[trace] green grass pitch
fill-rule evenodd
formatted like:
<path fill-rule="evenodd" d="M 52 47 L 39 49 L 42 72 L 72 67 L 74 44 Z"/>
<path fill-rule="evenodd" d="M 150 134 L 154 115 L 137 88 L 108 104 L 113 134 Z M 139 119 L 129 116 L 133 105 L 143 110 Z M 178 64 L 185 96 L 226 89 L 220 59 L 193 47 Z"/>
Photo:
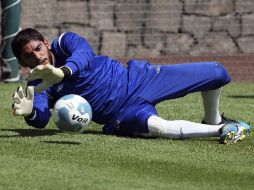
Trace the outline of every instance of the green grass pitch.
<path fill-rule="evenodd" d="M 218 138 L 194 139 L 182 140 L 127 138 L 103 135 L 99 126 L 92 123 L 89 130 L 82 134 L 70 134 L 59 132 L 51 120 L 46 130 L 37 130 L 27 126 L 21 117 L 13 117 L 11 109 L 12 95 L 19 84 L 0 84 L 0 189 L 24 189 L 28 190 L 43 189 L 62 189 L 120 190 L 139 189 L 149 190 L 160 189 L 226 189 L 253 189 L 254 185 L 254 135 L 252 134 L 242 141 L 234 145 L 224 145 L 218 144 Z M 223 89 L 221 100 L 221 112 L 225 112 L 226 116 L 247 121 L 254 125 L 254 84 L 248 83 L 232 83 Z M 182 119 L 200 122 L 203 114 L 201 95 L 197 93 L 178 99 L 164 102 L 157 106 L 159 112 L 162 117 L 168 119 Z"/>

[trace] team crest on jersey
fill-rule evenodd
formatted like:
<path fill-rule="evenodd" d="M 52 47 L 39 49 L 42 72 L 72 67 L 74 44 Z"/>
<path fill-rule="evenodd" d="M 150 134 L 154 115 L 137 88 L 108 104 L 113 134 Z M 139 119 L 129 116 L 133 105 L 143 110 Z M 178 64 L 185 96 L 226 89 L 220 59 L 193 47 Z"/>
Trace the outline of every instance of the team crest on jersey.
<path fill-rule="evenodd" d="M 120 120 L 116 120 L 116 129 L 119 130 L 120 130 L 120 126 L 121 122 Z"/>
<path fill-rule="evenodd" d="M 58 92 L 60 92 L 63 88 L 63 84 L 62 84 L 58 86 L 57 91 Z"/>
<path fill-rule="evenodd" d="M 153 66 L 155 67 L 157 73 L 159 74 L 160 72 L 160 66 L 158 65 Z"/>

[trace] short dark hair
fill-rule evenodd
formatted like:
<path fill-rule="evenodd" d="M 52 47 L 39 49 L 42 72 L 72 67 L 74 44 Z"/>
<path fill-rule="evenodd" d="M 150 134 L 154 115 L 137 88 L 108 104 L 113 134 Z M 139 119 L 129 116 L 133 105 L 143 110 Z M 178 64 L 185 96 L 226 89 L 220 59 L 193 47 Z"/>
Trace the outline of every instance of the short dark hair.
<path fill-rule="evenodd" d="M 21 48 L 25 45 L 30 41 L 33 40 L 44 41 L 44 37 L 41 33 L 36 30 L 32 28 L 25 28 L 17 33 L 17 34 L 13 39 L 11 43 L 12 51 L 15 57 L 18 57 L 16 58 L 21 59 Z"/>

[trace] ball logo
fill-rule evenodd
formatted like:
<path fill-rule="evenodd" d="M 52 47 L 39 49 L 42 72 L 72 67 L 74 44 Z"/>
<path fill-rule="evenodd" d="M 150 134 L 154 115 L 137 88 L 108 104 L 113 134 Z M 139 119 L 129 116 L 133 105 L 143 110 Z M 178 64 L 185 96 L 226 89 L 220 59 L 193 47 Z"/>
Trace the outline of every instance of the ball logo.
<path fill-rule="evenodd" d="M 71 110 L 75 109 L 75 105 L 71 102 L 68 102 L 66 105 L 68 109 L 69 107 L 69 110 Z"/>
<path fill-rule="evenodd" d="M 80 113 L 82 114 L 82 115 L 86 113 L 86 111 L 84 107 L 81 107 Z"/>
<path fill-rule="evenodd" d="M 74 114 L 73 113 L 72 120 L 76 121 L 75 120 L 81 123 L 87 123 L 88 122 L 88 118 L 84 117 L 83 118 L 78 115 Z"/>

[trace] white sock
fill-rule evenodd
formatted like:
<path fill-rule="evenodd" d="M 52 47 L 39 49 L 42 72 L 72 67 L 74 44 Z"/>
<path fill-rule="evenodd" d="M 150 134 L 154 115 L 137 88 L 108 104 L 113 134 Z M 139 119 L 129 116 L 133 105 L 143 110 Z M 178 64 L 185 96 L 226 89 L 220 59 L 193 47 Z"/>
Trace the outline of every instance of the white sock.
<path fill-rule="evenodd" d="M 221 121 L 221 116 L 219 110 L 219 104 L 220 100 L 221 88 L 215 90 L 205 91 L 201 92 L 203 100 L 204 112 L 204 121 L 208 124 L 210 124 L 215 125 L 220 123 Z"/>
<path fill-rule="evenodd" d="M 161 137 L 174 139 L 191 138 L 212 137 L 218 137 L 219 135 L 219 129 L 224 125 L 211 125 L 196 123 L 188 121 L 182 120 L 177 120 L 171 121 L 165 120 L 157 116 L 150 116 L 148 120 L 148 127 L 150 135 L 150 136 L 157 137 Z"/>

